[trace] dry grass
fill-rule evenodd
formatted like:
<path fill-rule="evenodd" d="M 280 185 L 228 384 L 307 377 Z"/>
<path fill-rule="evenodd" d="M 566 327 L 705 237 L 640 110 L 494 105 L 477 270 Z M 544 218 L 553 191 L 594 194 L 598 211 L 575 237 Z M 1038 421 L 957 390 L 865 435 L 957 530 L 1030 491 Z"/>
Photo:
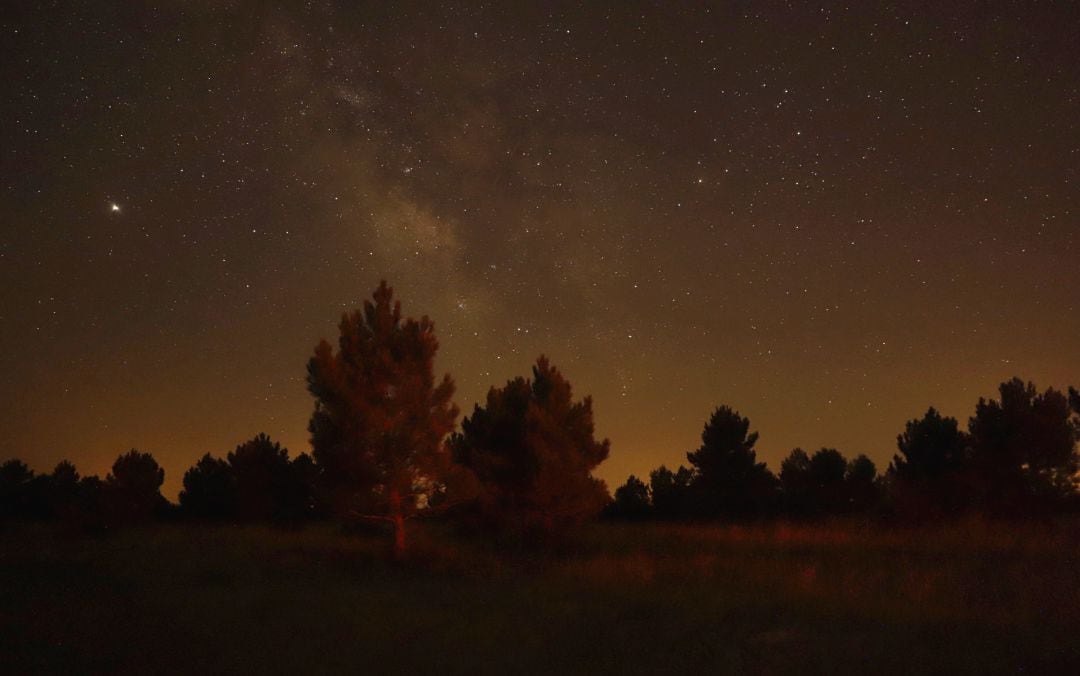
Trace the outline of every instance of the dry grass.
<path fill-rule="evenodd" d="M 11 672 L 103 671 L 112 672 L 310 672 L 611 673 L 671 671 L 794 672 L 1059 671 L 1077 663 L 1080 625 L 1080 526 L 1075 523 L 1014 526 L 975 523 L 920 530 L 883 530 L 855 523 L 815 525 L 697 526 L 666 524 L 599 524 L 558 547 L 541 552 L 497 550 L 483 541 L 453 536 L 445 527 L 425 523 L 413 531 L 412 560 L 401 566 L 386 561 L 386 542 L 374 535 L 346 535 L 327 525 L 292 531 L 253 527 L 202 528 L 166 526 L 96 538 L 72 538 L 46 527 L 16 528 L 0 535 L 0 662 Z"/>

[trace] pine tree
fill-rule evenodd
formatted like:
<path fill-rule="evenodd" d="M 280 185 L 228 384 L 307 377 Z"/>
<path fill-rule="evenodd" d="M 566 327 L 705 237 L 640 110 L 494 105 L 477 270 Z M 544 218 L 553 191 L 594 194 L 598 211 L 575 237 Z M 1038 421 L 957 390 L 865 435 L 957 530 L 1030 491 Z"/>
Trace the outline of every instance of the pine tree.
<path fill-rule="evenodd" d="M 228 453 L 227 460 L 234 480 L 237 515 L 242 519 L 260 520 L 285 517 L 285 494 L 288 490 L 290 467 L 288 451 L 263 432 L 237 446 L 235 451 Z"/>
<path fill-rule="evenodd" d="M 888 474 L 892 480 L 892 496 L 899 511 L 910 517 L 921 518 L 954 514 L 966 508 L 971 498 L 969 474 L 970 467 L 969 436 L 959 428 L 956 418 L 942 416 L 935 408 L 930 407 L 922 418 L 907 421 L 903 434 L 897 436 L 898 455 L 894 455 Z"/>
<path fill-rule="evenodd" d="M 837 514 L 848 509 L 849 503 L 845 479 L 847 471 L 847 461 L 838 450 L 830 448 L 821 448 L 810 457 L 809 464 L 809 472 L 816 510 L 824 514 Z"/>
<path fill-rule="evenodd" d="M 232 469 L 226 460 L 214 458 L 207 452 L 195 465 L 188 469 L 183 478 L 183 488 L 179 496 L 180 505 L 187 515 L 201 518 L 220 519 L 232 518 L 236 513 L 237 497 L 236 482 Z"/>
<path fill-rule="evenodd" d="M 984 507 L 1000 513 L 1011 514 L 1034 507 L 1046 507 L 1073 494 L 1077 488 L 1075 476 L 1080 459 L 1077 455 L 1076 446 L 1080 431 L 1072 420 L 1069 399 L 1062 393 L 1050 387 L 1040 394 L 1034 384 L 1014 378 L 999 385 L 1000 400 L 979 399 L 975 414 L 969 421 L 973 467 L 979 481 Z"/>
<path fill-rule="evenodd" d="M 48 478 L 47 491 L 47 508 L 50 516 L 68 518 L 77 510 L 78 506 L 80 476 L 74 464 L 66 460 L 62 460 L 55 467 L 52 473 Z"/>
<path fill-rule="evenodd" d="M 802 448 L 796 448 L 782 461 L 779 476 L 783 506 L 789 516 L 798 517 L 810 516 L 815 510 L 813 485 L 810 468 L 810 457 Z"/>
<path fill-rule="evenodd" d="M 721 406 L 714 411 L 702 433 L 702 445 L 698 450 L 688 453 L 687 458 L 696 471 L 694 490 L 698 510 L 702 516 L 724 516 L 741 517 L 761 514 L 770 505 L 777 481 L 763 462 L 757 462 L 754 446 L 759 434 L 749 432 L 750 421 L 728 406 Z"/>
<path fill-rule="evenodd" d="M 481 487 L 481 502 L 488 516 L 501 525 L 545 532 L 551 532 L 596 515 L 609 499 L 605 484 L 590 474 L 609 454 L 609 440 L 595 441 L 591 397 L 573 402 L 570 382 L 542 355 L 533 368 L 533 379 L 515 378 L 500 389 L 491 388 L 484 407 L 477 405 L 472 416 L 463 420 L 461 433 L 453 436 L 451 442 L 455 461 L 473 471 Z"/>
<path fill-rule="evenodd" d="M 143 521 L 151 519 L 167 507 L 167 502 L 160 492 L 165 473 L 151 454 L 133 449 L 127 453 L 120 455 L 114 463 L 104 482 L 104 487 L 112 516 L 123 521 Z"/>
<path fill-rule="evenodd" d="M 681 464 L 675 472 L 662 465 L 650 473 L 650 482 L 649 486 L 654 515 L 661 519 L 671 519 L 684 518 L 691 515 L 693 511 L 693 505 L 691 492 L 695 477 L 694 472 Z"/>
<path fill-rule="evenodd" d="M 34 478 L 34 473 L 23 461 L 16 459 L 11 459 L 0 464 L 0 518 L 6 517 L 25 517 L 29 515 L 30 509 L 30 501 L 29 496 L 31 484 Z"/>
<path fill-rule="evenodd" d="M 443 440 L 453 428 L 459 411 L 451 402 L 455 385 L 448 374 L 437 384 L 433 375 L 433 362 L 438 346 L 433 323 L 425 316 L 418 320 L 402 319 L 400 303 L 393 301 L 392 289 L 383 281 L 361 310 L 342 315 L 337 352 L 325 339 L 316 348 L 314 357 L 308 362 L 308 388 L 315 399 L 315 409 L 309 424 L 314 456 L 329 490 L 332 508 L 339 513 L 387 521 L 394 525 L 394 554 L 400 557 L 405 552 L 405 520 L 427 504 L 444 482 L 449 463 Z"/>
<path fill-rule="evenodd" d="M 856 513 L 862 513 L 874 509 L 880 501 L 880 484 L 876 465 L 865 454 L 861 454 L 848 464 L 845 479 L 848 502 L 848 509 Z"/>
<path fill-rule="evenodd" d="M 614 491 L 614 501 L 609 504 L 605 512 L 612 517 L 621 519 L 636 520 L 647 518 L 652 510 L 649 487 L 634 475 L 630 475 L 625 483 Z"/>

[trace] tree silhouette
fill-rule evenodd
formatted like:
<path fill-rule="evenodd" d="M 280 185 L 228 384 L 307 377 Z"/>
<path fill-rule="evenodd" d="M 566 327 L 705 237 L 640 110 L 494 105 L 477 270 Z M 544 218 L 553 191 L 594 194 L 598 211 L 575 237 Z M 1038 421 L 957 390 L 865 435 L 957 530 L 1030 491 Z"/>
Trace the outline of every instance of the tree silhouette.
<path fill-rule="evenodd" d="M 836 449 L 823 448 L 810 456 L 797 447 L 782 463 L 779 477 L 785 511 L 792 516 L 820 516 L 864 511 L 876 504 L 878 491 L 876 466 L 864 454 L 849 463 Z"/>
<path fill-rule="evenodd" d="M 995 513 L 1010 514 L 1060 500 L 1074 491 L 1077 466 L 1076 443 L 1080 432 L 1072 420 L 1069 400 L 1060 392 L 1050 388 L 1040 394 L 1034 385 L 1015 378 L 999 386 L 1000 400 L 979 400 L 975 414 L 969 421 L 973 466 L 984 506 Z"/>
<path fill-rule="evenodd" d="M 185 474 L 179 503 L 185 514 L 199 518 L 255 520 L 291 520 L 313 516 L 318 469 L 309 455 L 303 453 L 290 462 L 287 451 L 264 434 L 260 434 L 239 446 L 224 459 L 218 459 L 206 454 Z"/>
<path fill-rule="evenodd" d="M 181 507 L 186 514 L 199 518 L 216 519 L 230 519 L 236 514 L 237 498 L 236 482 L 232 469 L 226 460 L 214 458 L 208 452 L 192 467 L 188 469 L 183 478 L 183 488 L 179 496 Z"/>
<path fill-rule="evenodd" d="M 287 450 L 271 440 L 266 434 L 261 433 L 252 439 L 237 446 L 235 450 L 227 455 L 227 460 L 235 481 L 237 517 L 247 520 L 261 520 L 284 517 L 286 509 L 285 503 L 290 481 L 290 463 Z"/>
<path fill-rule="evenodd" d="M 160 492 L 160 488 L 164 480 L 164 471 L 158 464 L 152 455 L 133 449 L 127 453 L 120 455 L 114 463 L 105 480 L 104 486 L 111 515 L 121 521 L 146 521 L 159 514 L 167 506 L 167 502 Z"/>
<path fill-rule="evenodd" d="M 0 517 L 15 517 L 24 518 L 31 515 L 33 510 L 33 500 L 31 494 L 34 473 L 23 461 L 16 459 L 11 459 L 0 465 Z"/>
<path fill-rule="evenodd" d="M 319 512 L 317 489 L 319 474 L 318 468 L 311 456 L 306 453 L 301 453 L 290 462 L 287 480 L 282 497 L 282 515 L 287 518 L 310 518 L 316 516 Z"/>
<path fill-rule="evenodd" d="M 848 509 L 857 513 L 863 513 L 875 507 L 880 502 L 880 488 L 876 465 L 865 455 L 861 454 L 848 464 L 845 479 L 847 496 L 849 505 Z"/>
<path fill-rule="evenodd" d="M 922 418 L 910 420 L 906 423 L 904 432 L 897 437 L 898 455 L 894 455 L 889 471 L 894 481 L 894 497 L 901 512 L 919 518 L 954 513 L 965 508 L 969 500 L 968 478 L 966 474 L 970 453 L 970 440 L 960 428 L 955 418 L 944 417 L 931 406 Z"/>
<path fill-rule="evenodd" d="M 749 420 L 725 405 L 715 410 L 703 430 L 701 448 L 687 454 L 689 462 L 696 470 L 694 492 L 704 516 L 744 517 L 763 513 L 768 507 L 774 493 L 776 480 L 764 463 L 757 462 L 754 446 L 758 438 L 757 432 L 749 433 Z"/>
<path fill-rule="evenodd" d="M 80 476 L 74 465 L 66 460 L 62 460 L 55 467 L 51 475 L 49 475 L 46 491 L 46 499 L 50 516 L 71 519 L 80 508 Z"/>
<path fill-rule="evenodd" d="M 651 512 L 651 505 L 649 487 L 634 475 L 630 475 L 625 483 L 614 491 L 614 499 L 607 509 L 609 515 L 616 518 L 632 520 L 639 520 L 647 518 Z"/>
<path fill-rule="evenodd" d="M 485 514 L 498 525 L 549 532 L 594 516 L 609 499 L 604 482 L 591 476 L 591 471 L 608 457 L 609 441 L 595 441 L 591 397 L 573 402 L 570 382 L 542 355 L 534 367 L 532 380 L 520 377 L 510 381 L 502 388 L 489 390 L 484 408 L 477 404 L 472 415 L 463 420 L 461 433 L 452 436 L 451 444 L 456 462 L 473 471 L 480 485 L 480 503 Z"/>
<path fill-rule="evenodd" d="M 416 513 L 443 484 L 449 464 L 443 441 L 454 426 L 459 409 L 451 403 L 455 385 L 448 374 L 437 384 L 433 375 L 433 360 L 438 347 L 433 323 L 427 318 L 402 320 L 400 303 L 392 300 L 392 291 L 384 280 L 361 310 L 342 315 L 337 353 L 326 340 L 321 341 L 308 365 L 307 386 L 316 403 L 309 425 L 314 456 L 327 485 L 331 506 L 337 513 L 389 521 L 394 527 L 394 553 L 400 557 L 405 551 L 405 519 Z"/>
<path fill-rule="evenodd" d="M 810 457 L 802 448 L 796 448 L 782 461 L 779 476 L 783 507 L 788 515 L 798 517 L 808 516 L 815 512 L 814 492 L 810 472 Z"/>
<path fill-rule="evenodd" d="M 61 460 L 55 467 L 51 475 L 54 485 L 65 490 L 72 489 L 79 484 L 80 476 L 74 464 L 67 460 Z"/>
<path fill-rule="evenodd" d="M 683 518 L 691 515 L 693 509 L 691 492 L 694 478 L 694 472 L 682 465 L 674 472 L 663 465 L 650 473 L 650 490 L 653 506 L 653 511 L 657 518 L 666 519 L 674 519 Z"/>
<path fill-rule="evenodd" d="M 830 448 L 821 448 L 810 457 L 809 470 L 815 505 L 818 513 L 834 515 L 847 511 L 849 504 L 846 479 L 847 461 L 838 450 Z"/>
<path fill-rule="evenodd" d="M 105 482 L 96 475 L 81 477 L 78 486 L 78 500 L 76 513 L 71 515 L 74 522 L 93 529 L 99 529 L 105 525 L 108 518 L 108 500 L 106 494 Z"/>
<path fill-rule="evenodd" d="M 955 418 L 941 416 L 935 408 L 930 407 L 922 419 L 915 419 L 908 422 L 903 433 L 896 438 L 900 455 L 894 456 L 893 464 L 898 475 L 905 478 L 918 479 L 941 477 L 962 468 L 967 460 L 967 452 L 969 441 L 964 433 L 959 429 L 958 422 Z"/>

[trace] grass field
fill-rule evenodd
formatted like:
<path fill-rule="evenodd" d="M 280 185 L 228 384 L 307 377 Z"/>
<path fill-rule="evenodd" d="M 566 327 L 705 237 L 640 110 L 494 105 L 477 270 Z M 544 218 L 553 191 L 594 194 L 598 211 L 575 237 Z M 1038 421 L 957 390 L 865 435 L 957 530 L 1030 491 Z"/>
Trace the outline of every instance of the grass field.
<path fill-rule="evenodd" d="M 572 545 L 542 555 L 500 552 L 429 523 L 414 527 L 411 560 L 399 565 L 386 560 L 386 542 L 376 535 L 345 534 L 328 524 L 297 530 L 231 526 L 214 528 L 168 525 L 95 537 L 73 537 L 51 526 L 12 526 L 0 532 L 0 672 L 9 673 L 58 672 L 194 673 L 259 672 L 491 673 L 820 672 L 1076 672 L 1080 657 L 1080 523 L 1014 526 L 971 523 L 930 530 L 884 530 L 848 523 L 827 525 L 689 526 L 654 524 L 595 524 Z"/>

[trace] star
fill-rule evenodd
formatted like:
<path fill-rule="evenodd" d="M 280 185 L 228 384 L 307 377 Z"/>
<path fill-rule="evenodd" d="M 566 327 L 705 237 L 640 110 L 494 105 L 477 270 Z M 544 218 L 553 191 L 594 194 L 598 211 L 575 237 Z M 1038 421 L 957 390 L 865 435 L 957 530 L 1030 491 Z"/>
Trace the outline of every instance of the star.
<path fill-rule="evenodd" d="M 130 352 L 156 356 L 127 363 L 124 374 L 152 386 L 147 405 L 123 406 L 123 378 L 65 395 L 111 425 L 107 433 L 87 414 L 69 432 L 92 448 L 121 447 L 167 400 L 169 420 L 197 419 L 212 395 L 236 403 L 186 442 L 164 429 L 133 435 L 167 470 L 162 491 L 174 497 L 200 443 L 214 455 L 272 418 L 291 420 L 285 445 L 295 453 L 307 448 L 311 398 L 303 386 L 290 387 L 261 410 L 254 376 L 298 382 L 319 338 L 331 338 L 339 309 L 358 309 L 382 277 L 396 290 L 406 317 L 430 314 L 440 346 L 436 371 L 462 379 L 454 400 L 466 411 L 507 378 L 530 375 L 529 352 L 547 352 L 579 392 L 595 396 L 598 434 L 612 438 L 612 456 L 596 470 L 612 486 L 664 464 L 677 466 L 698 443 L 704 413 L 724 403 L 744 410 L 768 447 L 760 459 L 777 471 L 786 449 L 813 442 L 871 454 L 885 468 L 901 425 L 933 400 L 963 421 L 998 376 L 1027 376 L 1032 360 L 1044 372 L 1071 374 L 1080 355 L 1069 340 L 1080 268 L 1061 264 L 1080 248 L 1080 236 L 1068 221 L 1078 193 L 1066 172 L 1080 129 L 1071 77 L 1050 88 L 1038 72 L 1070 73 L 1075 37 L 1050 3 L 1031 12 L 1039 44 L 995 32 L 992 53 L 969 54 L 948 11 L 931 8 L 909 27 L 873 2 L 826 38 L 819 37 L 827 16 L 797 22 L 773 36 L 774 7 L 715 32 L 708 12 L 688 5 L 656 18 L 614 3 L 610 12 L 559 15 L 479 9 L 465 17 L 388 12 L 359 17 L 341 0 L 324 0 L 313 14 L 301 3 L 280 3 L 261 30 L 240 31 L 233 46 L 214 41 L 233 19 L 227 3 L 211 3 L 177 40 L 183 9 L 126 8 L 142 34 L 120 40 L 95 28 L 115 18 L 95 3 L 72 3 L 70 27 L 30 13 L 20 19 L 3 68 L 15 124 L 0 125 L 4 158 L 32 169 L 4 178 L 0 223 L 18 222 L 18 239 L 0 235 L 0 262 L 18 269 L 0 285 L 0 355 L 46 340 L 8 389 L 33 390 L 37 378 L 84 380 Z M 68 431 L 25 423 L 11 406 L 0 408 L 0 434 L 32 464 L 48 470 Z M 35 304 L 44 289 L 85 302 L 71 338 L 43 323 L 56 309 Z M 851 390 L 856 376 L 866 381 L 866 396 L 836 396 L 817 423 L 788 404 Z M 239 368 L 251 378 L 232 378 L 220 394 L 170 386 L 176 381 L 211 383 Z M 1021 315 L 1039 341 L 1017 343 L 1001 317 Z M 68 338 L 83 345 L 77 364 L 49 362 Z M 940 350 L 975 329 L 980 340 L 960 346 L 961 366 Z M 991 87 L 986 76 L 1009 62 L 1008 87 Z M 158 68 L 131 68 L 159 41 Z M 1021 12 L 988 10 L 975 29 Z M 133 310 L 151 331 L 99 329 L 127 326 Z M 873 393 L 896 388 L 912 395 L 900 402 Z M 51 63 L 48 86 L 38 81 L 40 63 Z M 606 35 L 605 49 L 592 49 L 588 35 Z M 98 274 L 102 261 L 119 266 L 115 273 Z M 607 401 L 635 403 L 607 413 Z M 668 41 L 668 23 L 686 48 Z M 623 89 L 647 81 L 650 92 Z M 796 372 L 806 355 L 815 368 Z"/>

